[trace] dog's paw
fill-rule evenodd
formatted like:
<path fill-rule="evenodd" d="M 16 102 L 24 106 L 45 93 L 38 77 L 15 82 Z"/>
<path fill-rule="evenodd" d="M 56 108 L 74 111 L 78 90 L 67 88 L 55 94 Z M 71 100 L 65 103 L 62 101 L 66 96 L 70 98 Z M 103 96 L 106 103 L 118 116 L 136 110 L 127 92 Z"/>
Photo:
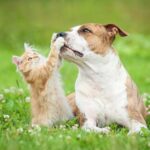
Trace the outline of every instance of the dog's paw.
<path fill-rule="evenodd" d="M 108 134 L 110 132 L 110 128 L 109 127 L 101 128 L 94 126 L 84 126 L 81 128 L 87 132 L 92 132 L 99 133 Z"/>
<path fill-rule="evenodd" d="M 104 127 L 106 128 L 102 128 L 101 127 L 100 132 L 106 134 L 110 133 L 110 127 Z"/>
<path fill-rule="evenodd" d="M 59 38 L 58 37 L 54 43 L 53 43 L 56 50 L 56 51 L 60 51 L 60 49 L 64 46 L 65 42 L 64 38 L 60 37 Z"/>

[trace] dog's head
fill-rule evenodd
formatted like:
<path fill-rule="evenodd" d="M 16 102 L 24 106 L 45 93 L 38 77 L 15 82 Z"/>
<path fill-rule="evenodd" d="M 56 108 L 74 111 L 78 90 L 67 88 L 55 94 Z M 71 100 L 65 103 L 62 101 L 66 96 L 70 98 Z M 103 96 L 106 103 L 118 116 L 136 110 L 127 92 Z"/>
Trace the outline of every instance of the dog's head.
<path fill-rule="evenodd" d="M 123 37 L 123 36 L 127 36 L 127 33 L 125 32 L 117 26 L 113 24 L 102 25 L 100 24 L 88 23 L 90 24 L 86 24 L 74 27 L 69 31 L 65 32 L 61 32 L 57 34 L 57 38 L 64 38 L 65 42 L 64 46 L 60 48 L 60 55 L 64 58 L 73 62 L 78 63 L 80 62 L 81 63 L 85 60 L 86 60 L 96 54 L 105 55 L 110 47 L 115 38 L 116 35 L 118 34 Z"/>

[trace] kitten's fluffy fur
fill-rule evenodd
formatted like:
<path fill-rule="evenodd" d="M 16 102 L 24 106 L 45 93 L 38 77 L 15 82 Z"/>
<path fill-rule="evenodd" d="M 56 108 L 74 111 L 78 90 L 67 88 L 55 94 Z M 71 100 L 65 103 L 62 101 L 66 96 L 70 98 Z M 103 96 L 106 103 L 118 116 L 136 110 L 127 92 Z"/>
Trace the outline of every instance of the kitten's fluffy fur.
<path fill-rule="evenodd" d="M 25 50 L 24 54 L 20 57 L 16 56 L 13 56 L 13 61 L 17 66 L 18 70 L 21 72 L 24 77 L 25 81 L 30 85 L 30 90 L 32 101 L 31 99 L 32 109 L 32 125 L 46 125 L 51 126 L 55 123 L 59 121 L 62 121 L 67 120 L 73 117 L 73 115 L 70 107 L 64 94 L 64 92 L 61 86 L 58 68 L 59 59 L 57 51 L 57 46 L 56 48 L 54 44 L 58 45 L 56 41 L 55 43 L 52 43 L 52 46 L 51 51 L 47 59 L 38 53 L 33 50 L 33 48 L 26 44 L 25 45 Z"/>

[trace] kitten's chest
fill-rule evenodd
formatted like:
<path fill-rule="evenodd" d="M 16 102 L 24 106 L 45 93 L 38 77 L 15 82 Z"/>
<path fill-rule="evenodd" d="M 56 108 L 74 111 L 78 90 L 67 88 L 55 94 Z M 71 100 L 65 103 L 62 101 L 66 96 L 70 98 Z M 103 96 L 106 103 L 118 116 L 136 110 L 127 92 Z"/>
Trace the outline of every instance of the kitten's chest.
<path fill-rule="evenodd" d="M 54 77 L 53 77 L 48 80 L 45 90 L 46 88 L 45 93 L 48 99 L 55 100 L 56 99 L 57 93 L 56 94 L 57 90 L 57 83 L 56 85 L 57 80 L 54 80 Z"/>

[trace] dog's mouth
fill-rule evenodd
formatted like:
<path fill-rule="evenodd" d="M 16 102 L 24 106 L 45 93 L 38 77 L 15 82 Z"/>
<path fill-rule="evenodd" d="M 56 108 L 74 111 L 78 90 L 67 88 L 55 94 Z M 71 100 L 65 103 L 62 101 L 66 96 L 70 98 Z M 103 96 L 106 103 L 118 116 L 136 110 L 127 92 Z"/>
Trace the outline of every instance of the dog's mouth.
<path fill-rule="evenodd" d="M 83 57 L 83 53 L 79 52 L 80 51 L 75 50 L 67 45 L 68 44 L 64 44 L 64 45 L 61 49 L 61 51 L 65 51 L 67 48 L 67 50 L 71 50 L 76 56 Z"/>

